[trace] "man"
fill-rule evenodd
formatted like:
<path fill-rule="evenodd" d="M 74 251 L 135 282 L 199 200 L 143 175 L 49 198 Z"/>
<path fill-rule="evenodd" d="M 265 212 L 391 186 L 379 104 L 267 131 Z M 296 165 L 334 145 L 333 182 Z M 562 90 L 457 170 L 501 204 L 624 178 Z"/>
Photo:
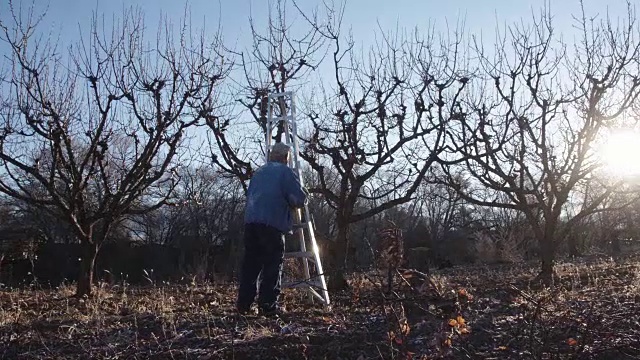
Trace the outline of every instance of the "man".
<path fill-rule="evenodd" d="M 258 308 L 261 314 L 268 316 L 275 315 L 278 309 L 277 303 L 280 292 L 280 286 L 285 243 L 284 234 L 292 231 L 292 209 L 303 207 L 307 199 L 307 192 L 301 185 L 295 173 L 287 166 L 291 149 L 286 144 L 276 143 L 272 148 L 269 154 L 269 161 L 252 175 L 247 193 L 247 202 L 245 212 L 245 232 L 244 236 L 245 252 L 241 273 L 240 285 L 237 302 L 237 309 L 240 314 L 248 313 L 256 295 L 258 275 L 262 272 L 258 295 Z"/>

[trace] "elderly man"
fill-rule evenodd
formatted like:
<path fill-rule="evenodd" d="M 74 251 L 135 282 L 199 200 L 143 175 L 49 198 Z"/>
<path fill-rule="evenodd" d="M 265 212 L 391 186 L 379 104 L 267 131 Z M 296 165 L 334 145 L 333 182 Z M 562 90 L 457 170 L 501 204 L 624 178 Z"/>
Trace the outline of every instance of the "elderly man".
<path fill-rule="evenodd" d="M 268 162 L 254 173 L 251 179 L 247 194 L 247 202 L 245 212 L 245 232 L 244 236 L 245 252 L 241 274 L 240 284 L 237 302 L 237 309 L 240 314 L 248 313 L 256 295 L 258 275 L 262 273 L 259 289 L 258 300 L 258 308 L 261 314 L 268 316 L 277 314 L 277 303 L 280 292 L 280 286 L 285 243 L 284 234 L 292 231 L 292 209 L 303 207 L 307 199 L 307 192 L 301 185 L 295 173 L 287 166 L 291 149 L 286 144 L 276 143 L 271 149 Z"/>

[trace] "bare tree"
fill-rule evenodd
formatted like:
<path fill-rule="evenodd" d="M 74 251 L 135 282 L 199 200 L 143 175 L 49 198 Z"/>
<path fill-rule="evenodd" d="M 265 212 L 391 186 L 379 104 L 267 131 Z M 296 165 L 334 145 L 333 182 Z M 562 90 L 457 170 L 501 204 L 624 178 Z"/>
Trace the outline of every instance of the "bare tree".
<path fill-rule="evenodd" d="M 605 199 L 599 205 L 596 211 L 583 218 L 574 225 L 578 228 L 573 229 L 567 240 L 567 248 L 570 256 L 580 256 L 580 247 L 588 246 L 594 249 L 608 250 L 615 254 L 620 249 L 615 249 L 619 243 L 620 237 L 633 237 L 640 197 L 637 182 L 632 180 L 624 183 L 618 182 L 615 190 Z M 580 202 L 577 209 L 573 210 L 574 213 L 579 211 L 594 198 L 601 196 L 610 187 L 597 187 L 587 182 L 577 196 L 588 199 Z"/>
<path fill-rule="evenodd" d="M 536 240 L 532 235 L 531 227 L 523 212 L 509 208 L 499 207 L 486 207 L 476 206 L 476 217 L 479 223 L 476 228 L 480 230 L 480 241 L 476 245 L 476 249 L 479 253 L 480 259 L 498 262 L 512 262 L 525 259 L 530 259 L 536 256 Z M 506 195 L 500 193 L 501 201 L 508 201 Z"/>
<path fill-rule="evenodd" d="M 213 162 L 224 171 L 240 180 L 245 191 L 254 168 L 262 161 L 255 159 L 248 159 L 252 152 L 246 149 L 261 149 L 263 144 L 255 144 L 263 141 L 266 132 L 267 116 L 267 97 L 269 93 L 278 93 L 300 89 L 310 73 L 316 69 L 324 59 L 326 40 L 315 26 L 301 26 L 300 33 L 294 33 L 294 21 L 290 19 L 289 7 L 287 0 L 278 0 L 269 10 L 266 29 L 260 30 L 253 16 L 249 18 L 253 44 L 250 49 L 236 54 L 239 58 L 239 75 L 236 81 L 236 101 L 240 106 L 241 110 L 240 114 L 211 118 L 207 121 L 213 135 L 210 140 Z M 281 123 L 275 136 L 276 143 L 280 141 L 284 130 Z M 293 16 L 301 14 L 302 10 L 294 3 Z M 318 23 L 318 15 L 313 13 L 313 24 Z M 284 104 L 273 104 L 278 107 Z"/>
<path fill-rule="evenodd" d="M 629 16 L 621 26 L 608 19 L 599 22 L 583 16 L 575 19 L 583 37 L 573 45 L 565 45 L 554 32 L 550 14 L 544 11 L 531 24 L 508 28 L 506 36 L 496 44 L 493 58 L 479 44 L 475 46 L 486 81 L 476 89 L 477 99 L 467 99 L 464 117 L 449 133 L 449 139 L 461 157 L 467 158 L 463 172 L 470 186 L 464 187 L 453 176 L 459 170 L 454 166 L 445 166 L 446 182 L 460 193 L 464 200 L 479 205 L 512 209 L 523 212 L 539 244 L 542 264 L 540 279 L 549 282 L 552 277 L 555 249 L 576 223 L 593 212 L 603 211 L 601 205 L 621 183 L 600 181 L 601 192 L 596 197 L 585 197 L 577 212 L 568 211 L 569 207 L 575 208 L 575 191 L 586 181 L 598 182 L 599 164 L 593 146 L 607 127 L 615 125 L 637 100 L 640 93 L 640 42 L 637 37 L 638 28 L 630 8 Z"/>
<path fill-rule="evenodd" d="M 31 261 L 31 274 L 33 274 L 33 270 L 38 248 L 43 240 L 43 235 L 41 230 L 30 221 L 29 214 L 22 211 L 15 203 L 12 199 L 0 199 L 0 280 L 2 280 L 2 266 L 4 260 L 13 261 L 23 259 Z"/>
<path fill-rule="evenodd" d="M 193 37 L 186 23 L 181 24 L 177 38 L 168 24 L 161 28 L 155 45 L 149 45 L 144 38 L 143 14 L 138 10 L 127 10 L 121 19 L 113 24 L 109 32 L 102 31 L 110 26 L 100 22 L 94 17 L 90 34 L 64 51 L 35 30 L 38 20 L 31 10 L 26 17 L 10 3 L 13 23 L 0 23 L 3 42 L 11 49 L 10 68 L 3 80 L 8 91 L 3 91 L 0 125 L 0 164 L 3 168 L 0 180 L 0 193 L 52 211 L 69 224 L 82 245 L 83 251 L 76 295 L 90 295 L 95 259 L 100 246 L 115 223 L 124 216 L 143 213 L 160 207 L 170 199 L 177 183 L 176 168 L 187 160 L 183 156 L 189 130 L 215 114 L 217 95 L 215 90 L 226 74 L 228 67 L 219 51 L 221 45 L 218 35 L 209 40 L 202 34 Z"/>
<path fill-rule="evenodd" d="M 238 218 L 239 208 L 243 203 L 241 200 L 242 192 L 235 179 L 229 179 L 221 176 L 221 171 L 216 171 L 206 167 L 182 169 L 181 183 L 178 187 L 176 197 L 176 206 L 172 207 L 172 228 L 169 235 L 171 243 L 177 248 L 181 255 L 181 265 L 190 267 L 187 272 L 200 278 L 212 275 L 214 258 L 231 236 L 230 231 L 234 224 L 234 220 Z"/>
<path fill-rule="evenodd" d="M 331 267 L 335 272 L 331 278 L 332 288 L 344 285 L 343 271 L 348 262 L 347 253 L 351 225 L 411 200 L 428 171 L 445 149 L 446 124 L 458 115 L 456 106 L 469 83 L 470 74 L 460 68 L 463 57 L 459 32 L 450 37 L 432 35 L 422 36 L 416 32 L 407 37 L 390 34 L 379 34 L 380 38 L 370 50 L 361 54 L 355 50 L 355 40 L 342 37 L 339 30 L 340 14 L 336 14 L 333 22 L 321 29 L 323 33 L 333 44 L 332 65 L 332 79 L 315 94 L 315 102 L 309 102 L 306 112 L 311 124 L 303 137 L 305 146 L 301 156 L 318 175 L 319 185 L 309 191 L 322 195 L 336 213 L 335 220 L 337 235 L 330 250 Z"/>
<path fill-rule="evenodd" d="M 464 217 L 465 212 L 464 208 L 466 204 L 462 200 L 461 196 L 458 193 L 447 186 L 440 184 L 435 180 L 438 173 L 434 171 L 430 175 L 421 185 L 418 190 L 415 197 L 416 215 L 424 219 L 429 232 L 429 236 L 432 243 L 438 240 L 442 240 L 446 232 L 449 231 L 455 227 L 464 228 L 470 225 Z"/>

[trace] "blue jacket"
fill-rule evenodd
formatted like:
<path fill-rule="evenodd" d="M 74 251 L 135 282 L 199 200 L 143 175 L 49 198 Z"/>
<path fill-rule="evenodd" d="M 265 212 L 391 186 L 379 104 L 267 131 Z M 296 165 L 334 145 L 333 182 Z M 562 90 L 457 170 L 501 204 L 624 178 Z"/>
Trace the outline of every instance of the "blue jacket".
<path fill-rule="evenodd" d="M 247 200 L 245 212 L 245 224 L 252 223 L 262 224 L 271 226 L 284 233 L 291 231 L 292 227 L 292 217 L 291 208 L 299 208 L 303 206 L 308 198 L 293 170 L 285 164 L 274 162 L 270 162 L 257 169 L 251 178 L 247 193 Z"/>

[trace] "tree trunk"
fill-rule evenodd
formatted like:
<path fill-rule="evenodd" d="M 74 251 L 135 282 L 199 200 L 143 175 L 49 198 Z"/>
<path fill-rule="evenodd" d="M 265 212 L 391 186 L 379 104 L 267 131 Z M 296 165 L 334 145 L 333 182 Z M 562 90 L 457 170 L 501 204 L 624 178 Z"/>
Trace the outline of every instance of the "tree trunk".
<path fill-rule="evenodd" d="M 392 293 L 393 289 L 393 279 L 394 281 L 393 273 L 394 269 L 390 267 L 387 270 L 387 281 L 388 285 L 387 289 L 387 293 Z"/>
<path fill-rule="evenodd" d="M 615 231 L 611 236 L 611 255 L 619 255 L 621 252 L 621 247 L 619 234 Z"/>
<path fill-rule="evenodd" d="M 347 252 L 349 223 L 338 214 L 336 221 L 337 229 L 337 237 L 331 247 L 328 270 L 329 276 L 328 288 L 333 291 L 345 290 L 348 286 L 345 276 L 345 267 L 347 259 Z"/>
<path fill-rule="evenodd" d="M 579 257 L 581 256 L 580 252 L 578 248 L 578 243 L 577 236 L 576 236 L 572 234 L 568 238 L 568 246 L 569 256 L 574 257 Z"/>
<path fill-rule="evenodd" d="M 554 268 L 554 242 L 552 236 L 545 236 L 541 242 L 541 254 L 540 252 L 541 260 L 541 271 L 538 277 L 541 282 L 546 285 L 551 285 L 553 280 Z"/>
<path fill-rule="evenodd" d="M 85 240 L 83 240 L 81 244 L 82 250 L 80 269 L 77 286 L 76 296 L 81 297 L 86 296 L 90 297 L 92 294 L 92 287 L 95 263 L 98 251 L 98 247 L 97 243 Z"/>
<path fill-rule="evenodd" d="M 2 264 L 5 257 L 5 254 L 4 253 L 0 253 L 0 282 L 2 279 Z"/>

